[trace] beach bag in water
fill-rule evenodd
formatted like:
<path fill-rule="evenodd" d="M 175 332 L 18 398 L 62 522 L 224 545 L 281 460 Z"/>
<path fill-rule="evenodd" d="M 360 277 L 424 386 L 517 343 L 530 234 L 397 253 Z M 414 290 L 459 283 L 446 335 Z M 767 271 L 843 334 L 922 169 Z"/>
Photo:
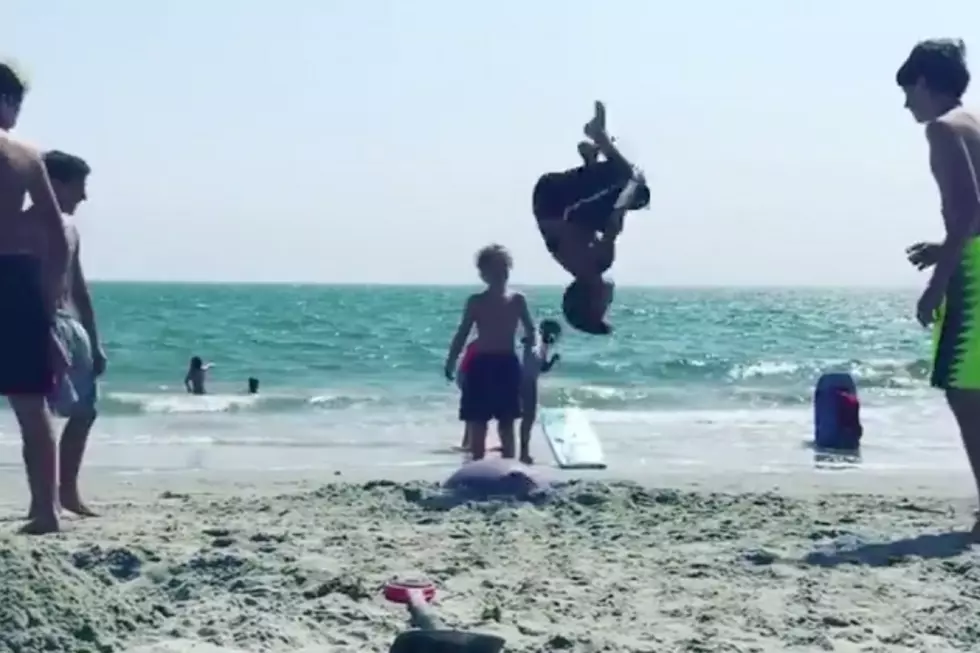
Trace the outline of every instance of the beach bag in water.
<path fill-rule="evenodd" d="M 817 448 L 853 451 L 859 448 L 863 430 L 860 418 L 860 402 L 858 397 L 856 384 L 851 374 L 841 373 L 829 373 L 821 376 L 817 383 L 814 396 L 814 443 Z"/>

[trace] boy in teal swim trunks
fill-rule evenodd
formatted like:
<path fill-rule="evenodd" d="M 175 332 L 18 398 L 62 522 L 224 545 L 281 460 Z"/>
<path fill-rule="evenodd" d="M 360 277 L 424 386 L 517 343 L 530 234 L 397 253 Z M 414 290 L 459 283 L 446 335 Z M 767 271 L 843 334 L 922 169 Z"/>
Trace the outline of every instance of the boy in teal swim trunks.
<path fill-rule="evenodd" d="M 961 102 L 970 80 L 963 41 L 956 39 L 936 39 L 919 42 L 896 73 L 896 82 L 905 92 L 905 106 L 916 121 L 924 125 L 930 152 L 930 166 L 939 190 L 946 237 L 942 243 L 917 243 L 907 250 L 909 261 L 919 269 L 934 268 L 930 280 L 917 305 L 916 316 L 921 325 L 934 327 L 935 351 L 931 381 L 933 386 L 942 389 L 959 427 L 980 497 L 980 290 L 980 181 L 977 171 L 980 166 L 980 118 L 963 108 Z M 979 520 L 973 527 L 974 538 L 980 539 Z"/>
<path fill-rule="evenodd" d="M 76 225 L 66 220 L 64 225 L 69 245 L 69 265 L 63 293 L 57 309 L 54 326 L 55 333 L 68 355 L 68 367 L 48 401 L 52 412 L 67 419 L 60 439 L 59 452 L 59 497 L 62 508 L 83 516 L 96 515 L 81 499 L 78 486 L 78 477 L 88 437 L 97 415 L 96 404 L 98 394 L 97 379 L 105 370 L 106 360 L 99 338 L 93 306 L 80 259 L 80 238 Z M 86 184 L 91 168 L 80 157 L 52 150 L 42 157 L 62 212 L 66 216 L 72 216 L 80 203 L 86 199 Z M 30 452 L 25 449 L 25 461 L 30 467 Z"/>

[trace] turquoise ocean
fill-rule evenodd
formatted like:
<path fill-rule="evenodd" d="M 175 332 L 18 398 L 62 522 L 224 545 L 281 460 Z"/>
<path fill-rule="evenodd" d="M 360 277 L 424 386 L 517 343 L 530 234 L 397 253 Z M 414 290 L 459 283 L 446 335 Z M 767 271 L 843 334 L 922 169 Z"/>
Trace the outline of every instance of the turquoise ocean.
<path fill-rule="evenodd" d="M 460 458 L 446 451 L 458 442 L 457 391 L 441 376 L 444 357 L 469 288 L 441 287 L 98 283 L 92 288 L 109 363 L 87 465 L 124 473 L 163 473 L 190 470 L 366 470 L 380 477 L 401 469 L 455 467 Z M 812 386 L 821 371 L 847 370 L 859 379 L 866 431 L 863 468 L 937 471 L 964 465 L 955 432 L 938 393 L 928 388 L 929 335 L 914 322 L 915 290 L 737 289 L 620 289 L 611 319 L 617 332 L 607 339 L 567 332 L 560 347 L 562 362 L 542 382 L 541 403 L 546 407 L 577 405 L 587 410 L 602 440 L 613 472 L 642 477 L 683 470 L 701 473 L 787 471 L 813 466 L 813 453 L 804 445 L 812 436 Z M 181 382 L 192 354 L 213 362 L 206 397 L 187 396 Z M 19 466 L 19 442 L 10 412 L 0 413 L 0 461 Z M 536 318 L 556 317 L 560 288 L 525 288 Z M 539 462 L 550 464 L 552 458 L 540 436 L 534 446 Z M 262 381 L 258 396 L 244 393 L 250 375 Z"/>

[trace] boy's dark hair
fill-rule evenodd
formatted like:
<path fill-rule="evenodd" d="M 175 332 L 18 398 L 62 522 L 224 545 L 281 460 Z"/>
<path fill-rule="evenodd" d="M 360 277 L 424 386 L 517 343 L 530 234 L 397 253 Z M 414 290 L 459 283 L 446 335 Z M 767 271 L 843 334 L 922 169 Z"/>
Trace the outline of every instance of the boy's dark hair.
<path fill-rule="evenodd" d="M 478 269 L 482 269 L 495 260 L 501 261 L 510 270 L 513 265 L 513 261 L 509 252 L 504 246 L 495 243 L 487 246 L 479 250 L 476 257 L 476 265 Z"/>
<path fill-rule="evenodd" d="M 589 285 L 579 280 L 575 280 L 567 286 L 564 292 L 562 302 L 562 310 L 565 318 L 569 325 L 581 331 L 594 335 L 606 335 L 612 333 L 612 328 L 601 317 L 597 318 L 592 315 L 591 306 L 593 300 L 592 295 L 592 290 Z"/>
<path fill-rule="evenodd" d="M 965 92 L 970 82 L 970 75 L 966 61 L 966 46 L 962 39 L 926 39 L 916 44 L 906 60 L 896 73 L 896 81 L 899 86 L 906 87 L 914 86 L 921 79 L 928 89 L 938 94 L 946 95 L 959 100 Z"/>
<path fill-rule="evenodd" d="M 560 334 L 562 329 L 560 323 L 556 320 L 549 318 L 547 318 L 542 320 L 539 326 L 541 331 L 547 331 L 555 333 Z"/>
<path fill-rule="evenodd" d="M 22 102 L 24 97 L 29 89 L 29 84 L 23 75 L 18 72 L 12 64 L 4 62 L 0 62 L 0 98 L 4 98 L 18 104 Z"/>
<path fill-rule="evenodd" d="M 43 159 L 50 180 L 66 183 L 86 178 L 91 172 L 90 166 L 82 158 L 56 150 L 45 152 Z"/>

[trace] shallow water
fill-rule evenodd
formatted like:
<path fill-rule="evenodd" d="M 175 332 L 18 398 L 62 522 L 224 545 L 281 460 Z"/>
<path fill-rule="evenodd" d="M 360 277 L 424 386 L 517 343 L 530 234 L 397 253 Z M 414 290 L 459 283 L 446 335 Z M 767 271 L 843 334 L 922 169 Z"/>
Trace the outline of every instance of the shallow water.
<path fill-rule="evenodd" d="M 461 428 L 455 420 L 456 389 L 441 377 L 442 362 L 468 289 L 441 287 L 273 286 L 98 284 L 94 295 L 111 363 L 88 465 L 118 472 L 376 468 L 379 474 L 412 468 L 453 468 L 461 458 L 447 449 L 458 441 Z M 786 472 L 813 468 L 811 393 L 820 371 L 849 370 L 859 379 L 866 435 L 859 469 L 866 472 L 902 470 L 932 472 L 965 467 L 956 433 L 939 396 L 927 386 L 928 335 L 914 324 L 914 292 L 858 290 L 620 289 L 612 321 L 618 330 L 610 339 L 567 334 L 561 346 L 562 362 L 542 383 L 543 406 L 577 405 L 587 410 L 603 442 L 611 470 L 638 479 L 671 473 Z M 194 354 L 214 362 L 207 397 L 192 397 L 182 391 L 187 359 Z M 0 412 L 0 461 L 19 465 L 19 445 L 10 413 Z M 554 316 L 560 290 L 531 288 L 526 291 L 538 318 Z M 248 376 L 261 378 L 261 395 L 243 394 Z M 539 437 L 535 450 L 540 461 L 551 462 L 550 454 Z"/>

